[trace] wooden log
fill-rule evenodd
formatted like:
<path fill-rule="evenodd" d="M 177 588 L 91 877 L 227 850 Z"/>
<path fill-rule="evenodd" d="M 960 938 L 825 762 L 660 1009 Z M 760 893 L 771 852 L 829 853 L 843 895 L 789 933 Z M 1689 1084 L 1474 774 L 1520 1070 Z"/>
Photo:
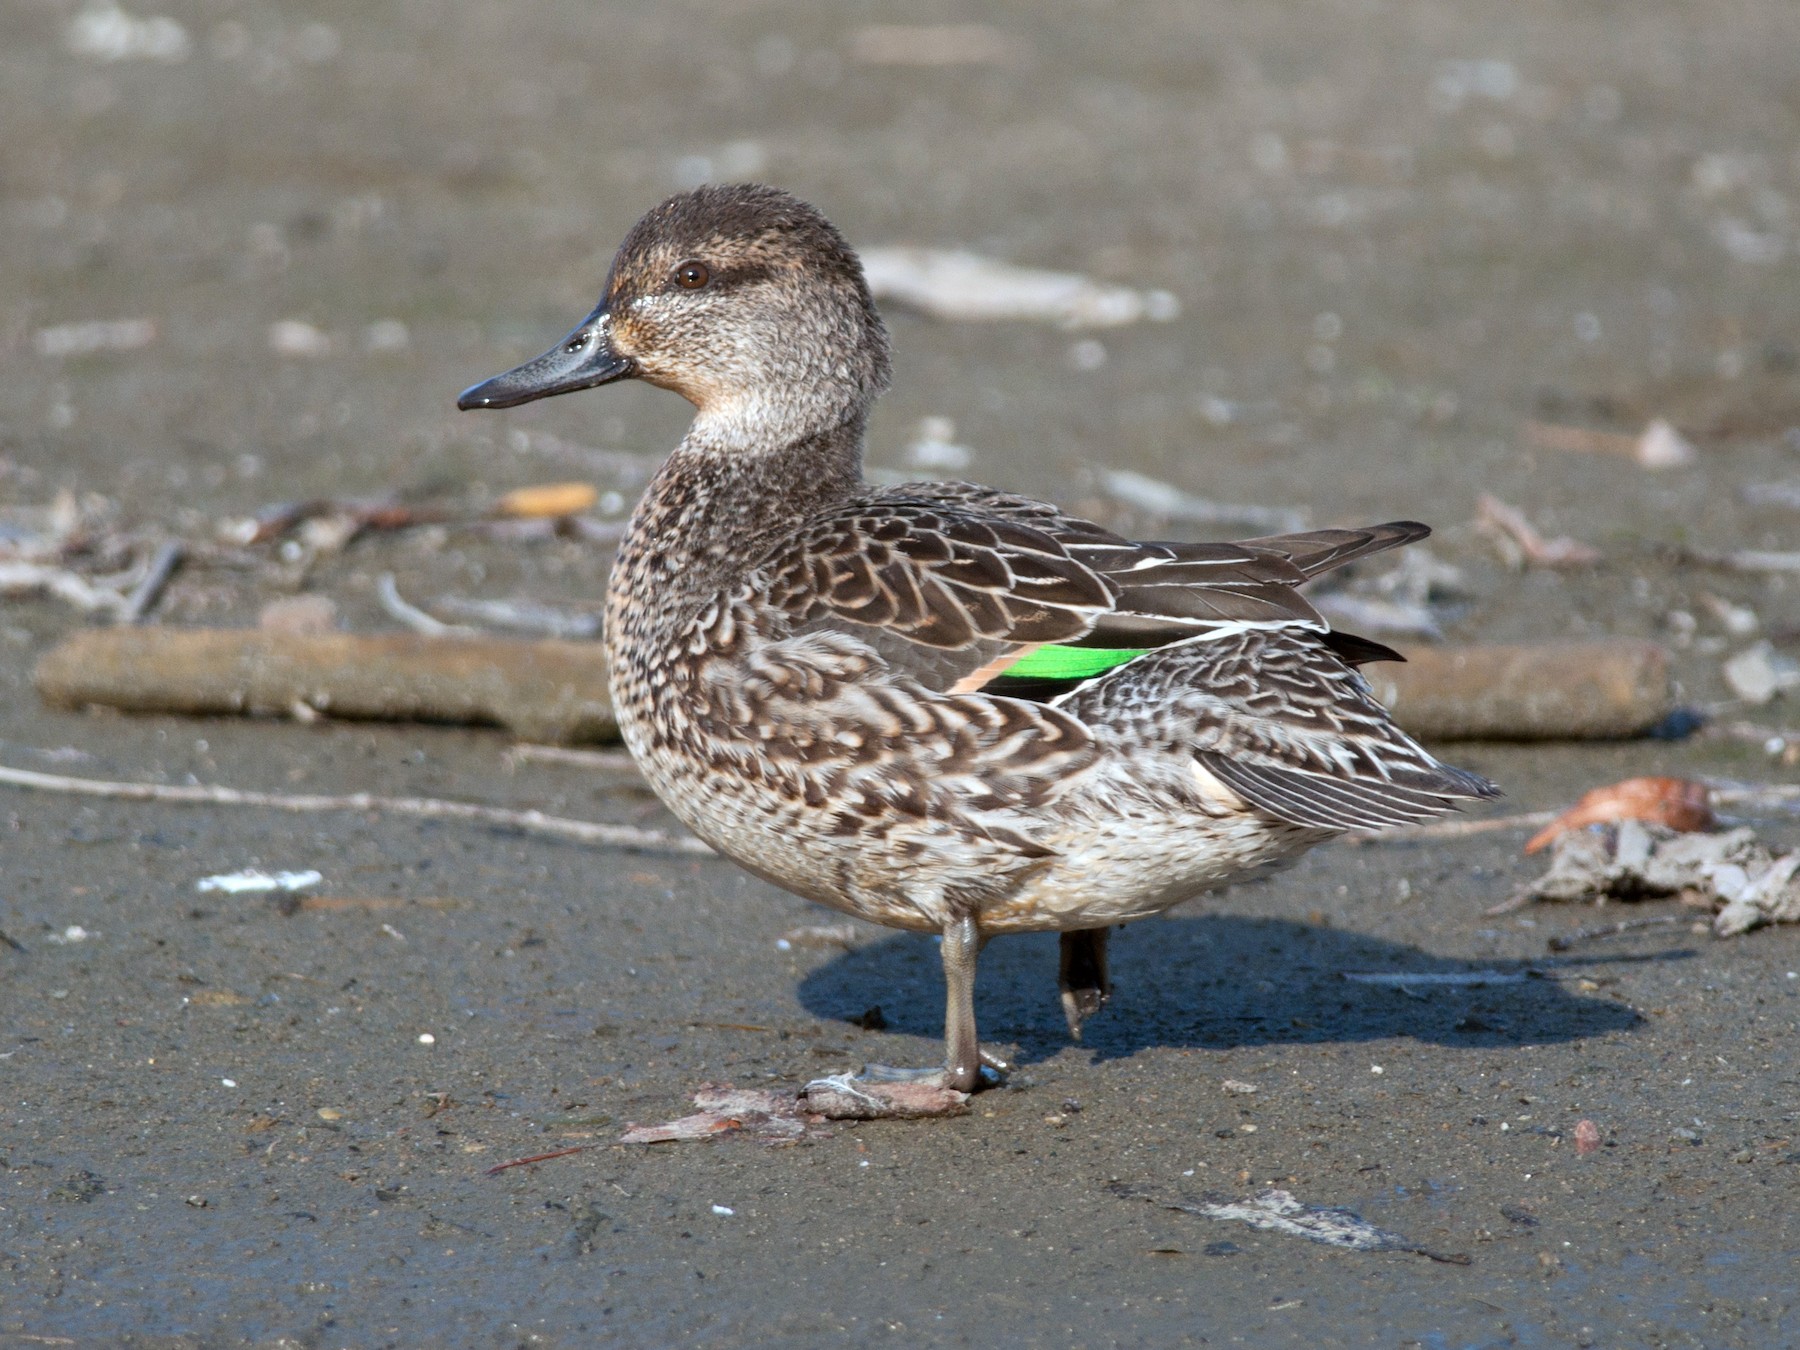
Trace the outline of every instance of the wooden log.
<path fill-rule="evenodd" d="M 1665 648 L 1645 640 L 1611 638 L 1586 641 L 1410 648 L 1406 664 L 1380 663 L 1362 668 L 1377 697 L 1389 707 L 1401 728 L 1424 740 L 1489 739 L 1511 741 L 1614 739 L 1642 735 L 1675 712 L 1676 696 Z"/>
<path fill-rule="evenodd" d="M 257 630 L 116 628 L 82 630 L 42 657 L 34 678 L 45 702 L 62 707 L 97 705 L 130 711 L 281 716 L 314 713 L 341 718 L 501 725 L 526 740 L 556 744 L 589 744 L 617 740 L 601 648 L 595 643 L 412 635 L 287 634 Z M 1626 638 L 1599 641 L 1411 649 L 1407 664 L 1380 663 L 1363 668 L 1374 690 L 1405 730 L 1423 739 L 1539 740 L 1623 738 L 1642 734 L 1669 716 L 1676 703 L 1665 650 L 1653 643 Z"/>
<path fill-rule="evenodd" d="M 418 635 L 293 634 L 256 630 L 157 628 L 83 629 L 47 653 L 36 666 L 35 685 L 47 704 L 64 707 L 102 706 L 131 711 L 278 716 L 320 714 L 336 718 L 501 725 L 525 740 L 569 744 L 617 740 L 605 663 L 599 644 L 558 640 L 520 641 L 479 637 L 430 637 Z"/>

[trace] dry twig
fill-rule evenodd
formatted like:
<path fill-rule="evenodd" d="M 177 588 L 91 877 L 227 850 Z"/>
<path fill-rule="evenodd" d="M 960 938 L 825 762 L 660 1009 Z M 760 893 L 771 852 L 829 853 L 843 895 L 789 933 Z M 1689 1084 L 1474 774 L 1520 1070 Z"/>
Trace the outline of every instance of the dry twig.
<path fill-rule="evenodd" d="M 522 811 L 474 803 L 419 797 L 391 797 L 368 793 L 343 794 L 289 794 L 237 789 L 211 784 L 175 785 L 96 780 L 0 766 L 0 783 L 40 791 L 116 799 L 178 804 L 240 806 L 301 812 L 374 811 L 425 818 L 466 820 L 535 834 L 636 851 L 708 856 L 713 852 L 702 840 L 657 831 L 551 816 L 535 810 Z"/>

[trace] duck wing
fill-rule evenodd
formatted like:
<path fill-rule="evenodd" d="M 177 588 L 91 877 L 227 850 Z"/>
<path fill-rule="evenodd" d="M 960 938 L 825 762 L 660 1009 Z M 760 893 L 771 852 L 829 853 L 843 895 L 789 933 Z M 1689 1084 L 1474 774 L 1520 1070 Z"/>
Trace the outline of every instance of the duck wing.
<path fill-rule="evenodd" d="M 923 483 L 874 492 L 813 521 L 783 543 L 761 570 L 763 597 L 804 627 L 853 631 L 932 688 L 1047 697 L 1144 651 L 1191 639 L 1265 629 L 1306 629 L 1349 663 L 1400 658 L 1390 648 L 1347 634 L 1336 634 L 1297 589 L 1314 575 L 1427 535 L 1426 527 L 1407 521 L 1356 530 L 1325 530 L 1232 543 L 1133 542 L 1046 503 L 965 483 Z M 1022 657 L 1042 648 L 1032 664 L 1014 670 Z M 1071 649 L 1090 649 L 1087 655 L 1057 655 Z"/>

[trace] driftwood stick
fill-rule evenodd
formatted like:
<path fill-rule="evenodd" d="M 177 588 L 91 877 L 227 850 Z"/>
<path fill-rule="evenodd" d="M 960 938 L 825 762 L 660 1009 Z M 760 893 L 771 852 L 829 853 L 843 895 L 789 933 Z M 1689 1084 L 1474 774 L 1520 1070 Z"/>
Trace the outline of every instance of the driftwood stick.
<path fill-rule="evenodd" d="M 1512 741 L 1611 739 L 1641 735 L 1674 712 L 1675 698 L 1667 651 L 1655 643 L 1632 639 L 1603 640 L 1407 649 L 1407 664 L 1378 663 L 1362 669 L 1374 691 L 1405 731 L 1426 740 L 1482 739 Z"/>
<path fill-rule="evenodd" d="M 155 550 L 144 576 L 127 598 L 120 613 L 120 622 L 128 624 L 141 623 L 154 608 L 185 556 L 185 547 L 180 541 L 165 541 Z"/>
<path fill-rule="evenodd" d="M 34 677 L 44 701 L 58 707 L 105 706 L 128 711 L 289 716 L 300 706 L 312 713 L 357 720 L 402 720 L 503 725 L 524 739 L 565 744 L 616 740 L 604 659 L 597 643 L 405 635 L 295 634 L 256 630 L 154 628 L 91 629 L 77 633 L 42 657 Z"/>
<path fill-rule="evenodd" d="M 373 811 L 417 817 L 464 820 L 580 842 L 647 852 L 706 855 L 713 851 L 697 838 L 621 826 L 551 816 L 535 810 L 519 810 L 435 798 L 393 797 L 364 793 L 338 795 L 273 793 L 207 784 L 184 785 L 117 782 L 51 774 L 0 766 L 0 783 L 33 790 L 106 798 L 178 804 L 253 807 L 300 812 Z"/>
<path fill-rule="evenodd" d="M 42 658 L 35 678 L 42 697 L 55 706 L 101 705 L 129 711 L 286 716 L 300 704 L 312 712 L 349 719 L 436 721 L 504 725 L 525 740 L 569 744 L 616 740 L 603 659 L 597 643 L 415 635 L 285 634 L 253 630 L 119 629 L 81 631 Z M 1583 642 L 1411 649 L 1406 665 L 1383 663 L 1364 668 L 1377 696 L 1390 706 L 1403 729 L 1426 740 L 1473 739 L 1520 740 L 1617 738 L 1640 734 L 1667 716 L 1675 706 L 1666 651 L 1651 642 L 1615 639 Z"/>

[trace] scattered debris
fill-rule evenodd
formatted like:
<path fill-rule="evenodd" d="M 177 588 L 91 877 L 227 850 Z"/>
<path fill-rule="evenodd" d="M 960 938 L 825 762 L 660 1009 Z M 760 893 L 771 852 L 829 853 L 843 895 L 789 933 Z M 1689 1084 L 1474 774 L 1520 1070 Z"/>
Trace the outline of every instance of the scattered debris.
<path fill-rule="evenodd" d="M 694 1141 L 737 1132 L 765 1143 L 778 1145 L 798 1142 L 825 1118 L 805 1108 L 800 1098 L 790 1091 L 770 1090 L 739 1090 L 728 1084 L 705 1084 L 692 1097 L 698 1112 L 657 1126 L 630 1125 L 618 1141 L 623 1144 L 645 1144 Z"/>
<path fill-rule="evenodd" d="M 1221 503 L 1193 495 L 1180 488 L 1132 470 L 1104 469 L 1097 474 L 1098 484 L 1107 495 L 1129 508 L 1160 519 L 1198 525 L 1239 524 L 1278 533 L 1303 529 L 1307 522 L 1306 513 L 1300 510 L 1244 504 Z"/>
<path fill-rule="evenodd" d="M 1751 607 L 1737 605 L 1720 596 L 1709 593 L 1702 593 L 1697 597 L 1699 604 L 1707 610 L 1732 637 L 1746 637 L 1756 632 L 1761 626 L 1760 616 Z"/>
<path fill-rule="evenodd" d="M 1551 952 L 1560 952 L 1585 942 L 1619 935 L 1652 927 L 1670 926 L 1690 922 L 1686 915 L 1659 915 L 1624 920 L 1609 924 L 1586 927 L 1550 938 L 1546 945 Z"/>
<path fill-rule="evenodd" d="M 1352 575 L 1343 589 L 1309 592 L 1309 597 L 1323 614 L 1353 631 L 1440 639 L 1447 603 L 1468 597 L 1470 591 L 1463 570 L 1439 559 L 1428 547 L 1416 546 L 1402 551 L 1393 565 L 1374 576 Z"/>
<path fill-rule="evenodd" d="M 36 594 L 48 594 L 88 613 L 105 612 L 117 617 L 124 613 L 130 598 L 122 591 L 94 582 L 70 569 L 33 562 L 0 562 L 0 597 L 15 597 Z"/>
<path fill-rule="evenodd" d="M 390 572 L 381 574 L 376 583 L 376 594 L 384 612 L 411 630 L 429 637 L 466 637 L 475 635 L 474 629 L 441 621 L 406 601 L 400 596 L 394 575 Z"/>
<path fill-rule="evenodd" d="M 376 320 L 365 326 L 362 333 L 363 351 L 371 353 L 392 353 L 406 351 L 411 345 L 411 332 L 403 321 L 395 319 Z"/>
<path fill-rule="evenodd" d="M 1411 650 L 1406 664 L 1376 663 L 1361 672 L 1404 730 L 1426 739 L 1554 740 L 1613 739 L 1641 735 L 1664 721 L 1677 706 L 1668 652 L 1658 644 L 1636 639 L 1613 638 L 1587 641 L 1481 645 Z"/>
<path fill-rule="evenodd" d="M 1526 438 L 1534 447 L 1569 452 L 1614 454 L 1631 458 L 1642 467 L 1653 469 L 1687 466 L 1697 459 L 1697 449 L 1667 420 L 1655 417 L 1637 437 L 1537 421 L 1527 422 L 1525 429 Z"/>
<path fill-rule="evenodd" d="M 51 932 L 45 940 L 55 945 L 68 945 L 77 944 L 95 938 L 99 935 L 78 924 L 65 926 L 60 932 Z"/>
<path fill-rule="evenodd" d="M 588 1150 L 594 1145 L 578 1145 L 544 1153 L 515 1159 L 487 1168 L 483 1175 L 491 1177 L 512 1168 L 571 1156 Z"/>
<path fill-rule="evenodd" d="M 987 24 L 880 24 L 864 26 L 851 35 L 847 51 L 852 62 L 862 65 L 932 67 L 1014 64 L 1030 51 L 1027 43 Z"/>
<path fill-rule="evenodd" d="M 518 810 L 433 798 L 401 798 L 362 793 L 339 795 L 274 793 L 233 789 L 219 785 L 133 783 L 77 778 L 0 766 L 0 783 L 31 790 L 115 799 L 212 806 L 240 806 L 301 812 L 378 811 L 424 818 L 458 819 L 602 846 L 658 853 L 709 855 L 713 852 L 702 840 L 688 836 L 674 836 L 658 831 L 551 816 L 534 810 Z"/>
<path fill-rule="evenodd" d="M 436 609 L 488 626 L 535 633 L 567 640 L 592 640 L 600 637 L 603 622 L 600 614 L 574 612 L 527 600 L 476 599 L 447 595 L 432 601 Z"/>
<path fill-rule="evenodd" d="M 1080 274 L 1019 267 L 962 250 L 894 246 L 869 248 L 860 253 L 866 277 L 874 298 L 913 308 L 935 318 L 956 321 L 1047 320 L 1065 329 L 1114 327 L 1146 320 L 1165 322 L 1180 316 L 1180 302 L 1167 290 L 1144 291 L 1101 283 Z"/>
<path fill-rule="evenodd" d="M 33 346 L 40 355 L 52 358 L 80 357 L 102 352 L 132 351 L 145 347 L 155 340 L 158 330 L 155 320 L 147 318 L 86 321 L 49 326 L 34 333 Z"/>
<path fill-rule="evenodd" d="M 524 739 L 568 744 L 614 741 L 617 736 L 604 662 L 593 643 L 415 635 L 293 634 L 258 630 L 163 628 L 88 629 L 74 633 L 41 657 L 33 677 L 40 696 L 54 707 L 107 706 L 125 711 L 288 717 L 300 706 L 336 718 L 504 725 Z"/>
<path fill-rule="evenodd" d="M 1600 1131 L 1595 1123 L 1589 1119 L 1583 1119 L 1575 1126 L 1574 1137 L 1576 1150 L 1579 1155 L 1587 1155 L 1597 1151 L 1601 1145 Z"/>
<path fill-rule="evenodd" d="M 1760 842 L 1749 826 L 1713 834 L 1681 833 L 1666 827 L 1628 819 L 1616 825 L 1594 825 L 1560 834 L 1554 842 L 1549 872 L 1521 889 L 1504 907 L 1509 909 L 1540 901 L 1598 902 L 1677 896 L 1688 905 L 1714 910 L 1712 930 L 1719 937 L 1733 936 L 1765 924 L 1800 921 L 1800 850 L 1779 855 Z"/>
<path fill-rule="evenodd" d="M 1443 636 L 1438 617 L 1429 606 L 1413 602 L 1358 595 L 1348 590 L 1336 590 L 1313 595 L 1309 597 L 1317 610 L 1338 627 L 1364 634 L 1419 637 L 1436 640 Z"/>
<path fill-rule="evenodd" d="M 328 356 L 334 347 L 331 337 L 315 326 L 304 321 L 291 319 L 274 322 L 268 326 L 267 339 L 270 349 L 278 355 L 291 358 L 314 359 Z"/>
<path fill-rule="evenodd" d="M 143 576 L 125 599 L 118 616 L 121 623 L 134 624 L 142 622 L 154 608 L 185 556 L 185 546 L 178 541 L 164 541 L 153 553 L 147 565 Z"/>
<path fill-rule="evenodd" d="M 1421 1255 L 1440 1263 L 1469 1265 L 1472 1259 L 1465 1254 L 1445 1254 L 1424 1247 L 1404 1237 L 1373 1226 L 1348 1209 L 1317 1207 L 1302 1203 L 1288 1191 L 1272 1188 L 1239 1200 L 1215 1193 L 1198 1198 L 1160 1196 L 1150 1188 L 1112 1181 L 1106 1189 L 1120 1198 L 1145 1200 L 1166 1209 L 1222 1221 L 1242 1222 L 1260 1231 L 1275 1232 L 1334 1247 L 1366 1252 L 1397 1251 Z"/>
<path fill-rule="evenodd" d="M 1393 828 L 1371 834 L 1353 834 L 1345 837 L 1353 844 L 1392 843 L 1471 836 L 1517 829 L 1538 829 L 1556 819 L 1559 812 L 1541 811 L 1471 820 L 1446 820 L 1418 826 Z M 1734 807 L 1744 813 L 1775 814 L 1800 809 L 1800 785 L 1780 784 L 1736 784 L 1716 782 L 1708 785 L 1714 807 Z M 1504 913 L 1518 905 L 1510 901 L 1486 911 L 1491 914 Z"/>
<path fill-rule="evenodd" d="M 1738 698 L 1755 705 L 1766 704 L 1779 695 L 1800 688 L 1800 661 L 1776 652 L 1772 644 L 1766 640 L 1754 644 L 1726 662 L 1722 672 L 1727 684 Z"/>
<path fill-rule="evenodd" d="M 1221 1088 L 1228 1096 L 1247 1096 L 1257 1094 L 1260 1090 L 1257 1085 L 1239 1080 L 1231 1079 L 1221 1081 Z"/>
<path fill-rule="evenodd" d="M 788 931 L 775 940 L 777 949 L 785 951 L 797 947 L 838 947 L 849 951 L 857 945 L 859 930 L 855 924 L 845 924 L 801 926 Z"/>
<path fill-rule="evenodd" d="M 1800 478 L 1777 482 L 1745 485 L 1740 494 L 1747 505 L 1774 506 L 1800 510 Z"/>
<path fill-rule="evenodd" d="M 1524 847 L 1525 854 L 1537 853 L 1564 832 L 1597 823 L 1611 823 L 1631 819 L 1654 822 L 1679 832 L 1705 831 L 1716 825 L 1709 789 L 1705 783 L 1670 777 L 1637 777 L 1597 788 L 1585 793 L 1576 804 L 1531 838 Z"/>
<path fill-rule="evenodd" d="M 883 1082 L 862 1080 L 847 1072 L 814 1080 L 802 1088 L 801 1099 L 808 1108 L 829 1119 L 910 1119 L 933 1118 L 967 1114 L 970 1094 L 925 1082 Z"/>
<path fill-rule="evenodd" d="M 234 873 L 211 875 L 196 882 L 196 890 L 203 892 L 215 891 L 232 894 L 278 891 L 295 892 L 320 884 L 324 878 L 318 870 L 286 871 L 272 874 L 256 869 L 248 869 Z"/>
<path fill-rule="evenodd" d="M 1697 734 L 1706 739 L 1724 740 L 1755 746 L 1784 766 L 1800 767 L 1800 729 L 1788 728 L 1777 728 L 1746 721 L 1708 721 Z"/>
<path fill-rule="evenodd" d="M 1789 552 L 1746 550 L 1716 551 L 1693 549 L 1674 550 L 1677 561 L 1741 572 L 1756 573 L 1774 572 L 1779 573 L 1800 572 L 1800 552 Z"/>
<path fill-rule="evenodd" d="M 520 487 L 503 494 L 495 504 L 494 515 L 516 518 L 559 518 L 577 515 L 592 509 L 600 499 L 599 491 L 593 484 L 585 482 L 565 482 Z"/>
<path fill-rule="evenodd" d="M 658 1126 L 631 1125 L 618 1142 L 628 1144 L 684 1142 L 741 1133 L 771 1145 L 791 1144 L 819 1133 L 818 1127 L 828 1120 L 915 1119 L 967 1114 L 969 1094 L 920 1083 L 882 1083 L 861 1081 L 846 1073 L 812 1081 L 799 1094 L 775 1089 L 737 1089 L 728 1084 L 704 1084 L 692 1098 L 698 1112 Z"/>
<path fill-rule="evenodd" d="M 69 22 L 65 35 L 68 48 L 73 54 L 108 63 L 131 59 L 145 59 L 174 63 L 185 60 L 191 52 L 192 43 L 186 29 L 176 20 L 168 16 L 134 17 L 114 3 L 91 3 Z"/>
<path fill-rule="evenodd" d="M 1557 568 L 1590 566 L 1599 562 L 1602 556 L 1598 550 L 1565 536 L 1546 541 L 1520 510 L 1485 492 L 1478 500 L 1475 527 L 1478 532 L 1494 541 L 1507 567 L 1518 570 L 1527 564 Z"/>
<path fill-rule="evenodd" d="M 1637 463 L 1646 468 L 1656 469 L 1688 466 L 1698 458 L 1696 447 L 1665 419 L 1657 418 L 1652 420 L 1637 440 L 1634 449 L 1634 457 Z"/>

